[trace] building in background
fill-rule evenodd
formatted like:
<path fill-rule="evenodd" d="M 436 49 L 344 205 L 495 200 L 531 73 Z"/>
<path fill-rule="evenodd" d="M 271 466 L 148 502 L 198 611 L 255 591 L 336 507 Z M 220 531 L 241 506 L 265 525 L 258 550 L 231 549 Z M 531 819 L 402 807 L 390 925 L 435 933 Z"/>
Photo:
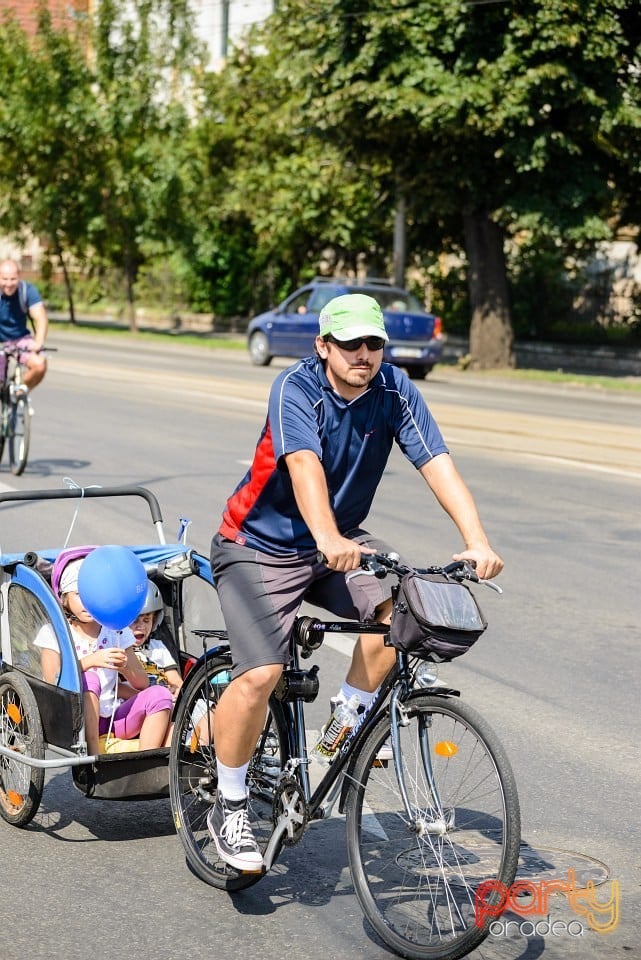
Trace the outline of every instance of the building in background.
<path fill-rule="evenodd" d="M 266 19 L 276 8 L 278 0 L 190 0 L 194 18 L 197 36 L 205 42 L 209 51 L 210 65 L 213 69 L 220 69 L 231 45 L 240 40 L 247 28 Z M 54 27 L 73 30 L 86 21 L 101 0 L 1 0 L 0 20 L 6 16 L 13 16 L 28 34 L 33 34 L 37 27 L 39 9 L 42 3 L 50 10 Z"/>
<path fill-rule="evenodd" d="M 218 70 L 222 65 L 231 45 L 240 40 L 247 28 L 268 18 L 277 6 L 277 0 L 190 0 L 195 17 L 197 35 L 207 43 L 210 56 L 210 66 Z"/>
<path fill-rule="evenodd" d="M 43 5 L 47 7 L 51 15 L 54 27 L 72 29 L 79 19 L 86 18 L 92 5 L 93 0 L 2 0 L 0 12 L 1 18 L 10 17 L 16 20 L 23 29 L 30 35 L 34 34 L 37 28 L 39 8 Z"/>

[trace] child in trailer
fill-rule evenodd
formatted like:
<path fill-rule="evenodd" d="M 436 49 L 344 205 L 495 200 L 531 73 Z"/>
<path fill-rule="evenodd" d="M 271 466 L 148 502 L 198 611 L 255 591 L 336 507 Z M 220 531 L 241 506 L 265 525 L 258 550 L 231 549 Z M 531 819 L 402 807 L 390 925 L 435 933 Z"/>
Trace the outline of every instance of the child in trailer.
<path fill-rule="evenodd" d="M 146 600 L 140 613 L 130 626 L 135 639 L 135 653 L 147 673 L 149 684 L 162 684 L 169 689 L 174 701 L 183 683 L 178 664 L 163 641 L 153 635 L 163 621 L 164 615 L 163 601 L 158 586 L 149 580 L 147 588 Z"/>
<path fill-rule="evenodd" d="M 85 714 L 85 727 L 88 749 L 91 754 L 99 754 L 99 736 L 109 733 L 121 740 L 139 739 L 139 750 L 146 750 L 168 745 L 170 738 L 171 692 L 162 685 L 149 686 L 147 674 L 134 653 L 135 637 L 129 628 L 118 630 L 104 627 L 87 612 L 78 593 L 78 577 L 83 558 L 70 559 L 62 569 L 54 570 L 52 581 L 67 617 L 82 672 Z M 123 700 L 118 694 L 119 674 L 131 688 L 132 696 Z"/>

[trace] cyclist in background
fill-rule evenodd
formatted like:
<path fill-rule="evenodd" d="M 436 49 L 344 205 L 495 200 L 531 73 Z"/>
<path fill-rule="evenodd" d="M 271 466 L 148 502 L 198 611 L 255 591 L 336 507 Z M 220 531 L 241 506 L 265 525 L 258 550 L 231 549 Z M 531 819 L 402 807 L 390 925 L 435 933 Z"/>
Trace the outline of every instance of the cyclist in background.
<path fill-rule="evenodd" d="M 217 799 L 208 816 L 208 827 L 222 860 L 239 870 L 261 870 L 262 859 L 247 816 L 246 771 L 263 725 L 269 697 L 290 657 L 289 642 L 293 623 L 303 598 L 339 617 L 388 623 L 392 614 L 391 585 L 360 570 L 361 554 L 391 549 L 362 529 L 395 441 L 459 529 L 464 547 L 454 558 L 474 562 L 480 578 L 492 578 L 504 565 L 488 541 L 470 491 L 460 476 L 421 393 L 400 369 L 382 361 L 386 334 L 382 312 L 376 300 L 364 294 L 348 294 L 332 299 L 321 312 L 315 354 L 282 371 L 272 386 L 266 422 L 249 471 L 228 500 L 221 525 L 212 542 L 211 565 L 230 641 L 233 679 L 221 697 L 213 717 L 218 779 Z M 356 642 L 352 663 L 337 699 L 347 701 L 354 693 L 365 708 L 394 662 L 395 650 L 384 645 L 382 635 L 363 635 Z M 417 536 L 424 536 L 417 518 Z"/>
<path fill-rule="evenodd" d="M 31 390 L 40 383 L 45 375 L 47 367 L 44 355 L 40 352 L 45 343 L 48 327 L 48 319 L 44 304 L 36 287 L 20 279 L 19 267 L 13 259 L 5 259 L 0 264 L 0 346 L 14 346 L 20 350 L 19 361 L 23 368 L 23 380 L 21 387 L 25 393 Z M 5 356 L 0 355 L 0 372 L 4 378 Z M 28 324 L 29 317 L 32 321 L 34 329 L 30 330 Z"/>

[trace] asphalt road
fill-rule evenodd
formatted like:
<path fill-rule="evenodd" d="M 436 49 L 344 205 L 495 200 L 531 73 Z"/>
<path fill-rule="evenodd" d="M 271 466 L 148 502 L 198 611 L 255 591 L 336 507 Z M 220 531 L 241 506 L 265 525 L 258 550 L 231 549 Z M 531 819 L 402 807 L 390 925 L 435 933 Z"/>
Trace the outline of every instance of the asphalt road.
<path fill-rule="evenodd" d="M 631 398 L 581 390 L 503 387 L 441 370 L 421 386 L 473 491 L 492 539 L 506 560 L 502 598 L 484 590 L 479 598 L 491 626 L 466 658 L 441 670 L 490 721 L 507 747 L 519 785 L 523 820 L 522 877 L 565 879 L 571 867 L 583 883 L 593 878 L 602 899 L 620 888 L 616 929 L 607 936 L 594 933 L 583 916 L 581 935 L 498 929 L 472 960 L 592 960 L 618 953 L 641 959 L 634 921 L 641 907 L 639 859 L 639 697 L 641 685 L 640 605 L 635 576 L 638 566 L 641 403 Z M 21 831 L 0 824 L 6 882 L 0 910 L 14 952 L 37 958 L 81 958 L 90 950 L 100 960 L 130 956 L 160 960 L 207 951 L 217 957 L 241 950 L 271 960 L 299 955 L 350 960 L 389 957 L 363 922 L 347 873 L 342 821 L 316 825 L 259 885 L 233 898 L 207 887 L 187 872 L 166 801 L 123 804 L 86 800 L 74 791 L 66 772 L 49 776 L 41 809 L 32 826 Z M 267 370 L 250 369 L 244 355 L 210 354 L 176 344 L 162 350 L 142 342 L 124 351 L 109 338 L 58 335 L 48 379 L 37 391 L 31 464 L 21 479 L 0 468 L 0 483 L 20 489 L 59 488 L 66 476 L 80 485 L 142 483 L 150 487 L 162 503 L 169 539 L 181 515 L 191 518 L 190 541 L 205 553 L 226 497 L 244 471 L 263 419 L 265 394 L 279 364 Z M 74 542 L 141 542 L 154 539 L 140 506 L 122 503 L 98 517 L 86 500 L 77 515 L 68 503 L 61 511 L 20 505 L 1 509 L 3 550 L 62 545 L 72 524 Z M 417 562 L 443 561 L 459 547 L 450 522 L 436 511 L 402 456 L 394 456 L 368 525 Z M 320 651 L 321 695 L 307 714 L 311 729 L 323 723 L 327 700 L 344 674 L 350 645 L 332 641 Z M 550 899 L 550 919 L 569 923 L 579 915 L 558 895 Z"/>

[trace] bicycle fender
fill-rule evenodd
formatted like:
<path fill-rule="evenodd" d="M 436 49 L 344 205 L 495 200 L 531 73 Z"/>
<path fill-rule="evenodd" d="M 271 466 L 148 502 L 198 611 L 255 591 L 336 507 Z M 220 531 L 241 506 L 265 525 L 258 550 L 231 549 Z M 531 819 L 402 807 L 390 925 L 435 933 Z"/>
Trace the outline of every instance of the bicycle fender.
<path fill-rule="evenodd" d="M 178 706 L 182 699 L 185 690 L 189 683 L 189 679 L 207 659 L 218 657 L 230 657 L 230 650 L 228 642 L 224 641 L 214 647 L 208 648 L 207 652 L 201 655 L 189 670 L 189 675 L 181 687 L 176 698 L 172 711 L 172 718 L 175 717 Z"/>

